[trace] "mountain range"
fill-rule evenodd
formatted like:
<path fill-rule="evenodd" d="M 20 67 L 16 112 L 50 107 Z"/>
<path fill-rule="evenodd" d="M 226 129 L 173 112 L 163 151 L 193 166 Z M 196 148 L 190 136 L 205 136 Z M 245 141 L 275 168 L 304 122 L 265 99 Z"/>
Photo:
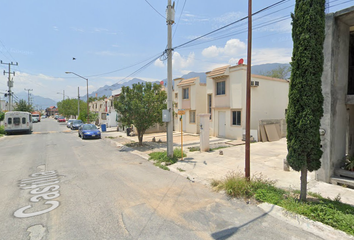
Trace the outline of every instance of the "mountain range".
<path fill-rule="evenodd" d="M 133 78 L 132 80 L 122 83 L 116 83 L 112 85 L 106 85 L 89 94 L 90 97 L 95 97 L 97 94 L 97 97 L 107 96 L 111 96 L 112 91 L 119 89 L 123 86 L 127 86 L 131 87 L 134 84 L 147 82 L 146 81 L 138 78 Z M 44 109 L 48 107 L 57 105 L 57 101 L 49 98 L 45 98 L 31 94 L 32 98 L 31 96 L 33 106 L 40 109 Z M 290 67 L 290 64 L 270 63 L 272 64 L 268 64 L 256 65 L 252 66 L 252 74 L 260 74 L 276 69 L 281 66 Z M 191 72 L 180 77 L 186 79 L 197 77 L 199 77 L 201 83 L 206 83 L 206 76 L 205 72 L 197 73 L 199 72 Z M 16 93 L 18 99 L 23 99 L 27 101 L 28 97 L 27 92 Z M 166 85 L 167 79 L 162 80 Z M 86 99 L 86 95 L 85 95 L 80 99 Z M 160 83 L 158 80 L 156 83 Z"/>

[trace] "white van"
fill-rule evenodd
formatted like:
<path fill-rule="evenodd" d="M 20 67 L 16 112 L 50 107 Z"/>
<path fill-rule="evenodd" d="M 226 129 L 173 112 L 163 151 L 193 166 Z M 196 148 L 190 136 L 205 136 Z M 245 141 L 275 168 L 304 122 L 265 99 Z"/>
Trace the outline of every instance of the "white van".
<path fill-rule="evenodd" d="M 31 133 L 33 128 L 32 117 L 31 113 L 25 112 L 15 111 L 5 112 L 5 120 L 4 118 L 5 126 L 5 133 L 8 134 L 20 132 Z"/>

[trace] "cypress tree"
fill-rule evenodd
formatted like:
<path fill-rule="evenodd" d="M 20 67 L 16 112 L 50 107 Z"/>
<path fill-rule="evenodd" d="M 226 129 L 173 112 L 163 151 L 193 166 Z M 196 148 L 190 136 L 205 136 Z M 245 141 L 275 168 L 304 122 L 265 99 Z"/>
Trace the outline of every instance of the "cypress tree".
<path fill-rule="evenodd" d="M 320 121 L 323 115 L 323 98 L 321 86 L 321 77 L 323 70 L 323 64 L 324 60 L 323 53 L 323 46 L 325 35 L 325 0 L 296 0 L 295 11 L 292 15 L 292 24 L 293 52 L 291 65 L 292 69 L 290 81 L 289 100 L 287 115 L 286 119 L 287 123 L 287 142 L 288 152 L 287 161 L 292 168 L 297 171 L 301 171 L 301 188 L 300 201 L 306 201 L 307 189 L 307 171 L 311 172 L 320 168 L 321 164 L 320 159 L 322 155 L 319 130 L 320 126 Z"/>

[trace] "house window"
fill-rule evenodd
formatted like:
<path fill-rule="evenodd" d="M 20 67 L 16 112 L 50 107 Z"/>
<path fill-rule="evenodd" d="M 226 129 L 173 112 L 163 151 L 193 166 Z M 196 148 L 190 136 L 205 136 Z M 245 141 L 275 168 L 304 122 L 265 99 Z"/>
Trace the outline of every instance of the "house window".
<path fill-rule="evenodd" d="M 235 126 L 241 126 L 241 111 L 232 111 L 232 125 Z"/>
<path fill-rule="evenodd" d="M 175 98 L 178 98 L 178 93 L 175 93 Z"/>
<path fill-rule="evenodd" d="M 184 88 L 183 91 L 183 99 L 189 99 L 189 88 Z"/>
<path fill-rule="evenodd" d="M 106 113 L 101 113 L 101 118 L 102 120 L 106 120 Z"/>
<path fill-rule="evenodd" d="M 210 94 L 208 94 L 208 112 L 210 115 L 210 117 L 209 117 L 211 121 L 211 115 L 212 111 L 211 113 L 212 107 L 212 95 Z"/>
<path fill-rule="evenodd" d="M 217 87 L 217 95 L 225 95 L 225 81 L 223 81 L 215 83 L 217 84 L 216 89 Z"/>
<path fill-rule="evenodd" d="M 176 109 L 177 107 L 178 109 L 178 103 L 174 103 Z"/>
<path fill-rule="evenodd" d="M 195 116 L 196 112 L 194 111 L 190 111 L 190 123 L 195 123 Z"/>

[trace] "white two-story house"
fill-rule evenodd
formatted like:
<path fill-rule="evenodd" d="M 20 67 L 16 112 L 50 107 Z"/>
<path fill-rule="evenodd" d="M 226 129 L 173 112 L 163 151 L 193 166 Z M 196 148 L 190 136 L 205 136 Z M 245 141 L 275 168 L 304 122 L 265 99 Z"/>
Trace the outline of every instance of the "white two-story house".
<path fill-rule="evenodd" d="M 217 68 L 207 73 L 207 107 L 205 112 L 211 114 L 210 119 L 210 135 L 215 136 L 233 139 L 242 139 L 245 131 L 246 111 L 246 74 L 247 66 L 243 64 L 242 65 L 232 66 L 228 65 L 223 67 Z M 258 138 L 259 124 L 260 120 L 275 119 L 285 119 L 286 110 L 288 105 L 289 82 L 286 80 L 267 77 L 252 74 L 251 81 L 251 134 L 256 141 Z"/>

